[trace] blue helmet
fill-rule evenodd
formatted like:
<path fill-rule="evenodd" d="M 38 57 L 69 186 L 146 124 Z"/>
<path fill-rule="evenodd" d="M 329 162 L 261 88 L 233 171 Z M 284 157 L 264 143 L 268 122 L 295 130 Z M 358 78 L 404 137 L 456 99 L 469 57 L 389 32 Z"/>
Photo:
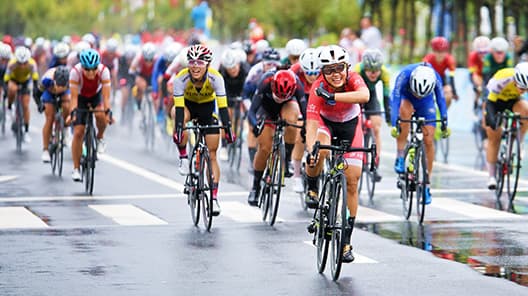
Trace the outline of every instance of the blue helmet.
<path fill-rule="evenodd" d="M 83 68 L 91 69 L 95 68 L 99 65 L 100 61 L 100 56 L 98 52 L 96 50 L 92 49 L 84 49 L 86 50 L 82 50 L 79 57 L 81 64 Z"/>

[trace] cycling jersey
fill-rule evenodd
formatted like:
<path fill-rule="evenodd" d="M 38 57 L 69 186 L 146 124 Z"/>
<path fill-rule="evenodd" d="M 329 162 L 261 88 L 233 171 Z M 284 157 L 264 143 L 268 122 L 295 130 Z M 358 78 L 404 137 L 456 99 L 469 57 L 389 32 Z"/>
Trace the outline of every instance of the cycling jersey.
<path fill-rule="evenodd" d="M 158 84 L 158 80 L 159 76 L 163 76 L 168 67 L 169 63 L 167 63 L 167 61 L 162 55 L 156 62 L 154 66 L 151 79 L 152 91 L 153 93 L 157 93 L 159 88 Z"/>
<path fill-rule="evenodd" d="M 66 66 L 67 64 L 67 59 L 64 60 L 64 62 L 61 62 L 61 59 L 60 59 L 54 55 L 51 59 L 49 64 L 48 65 L 48 69 L 57 67 L 58 66 L 62 65 Z"/>
<path fill-rule="evenodd" d="M 483 61 L 479 55 L 480 54 L 476 51 L 472 51 L 469 55 L 468 60 L 468 68 L 470 73 L 475 73 L 482 77 L 483 73 L 482 74 L 483 68 Z"/>
<path fill-rule="evenodd" d="M 255 92 L 264 73 L 264 62 L 262 61 L 252 66 L 246 78 L 244 85 L 243 93 L 242 95 L 243 99 L 247 99 L 251 100 L 252 97 Z M 276 68 L 271 69 L 275 71 Z"/>
<path fill-rule="evenodd" d="M 96 76 L 94 79 L 89 79 L 84 75 L 81 64 L 79 62 L 70 72 L 70 88 L 79 88 L 79 93 L 78 91 L 79 96 L 87 98 L 91 98 L 95 96 L 101 90 L 103 86 L 110 86 L 110 73 L 107 67 L 102 64 L 98 64 Z"/>
<path fill-rule="evenodd" d="M 440 74 L 436 73 L 437 80 L 435 85 L 434 92 L 422 98 L 417 98 L 410 89 L 410 77 L 413 70 L 417 67 L 423 65 L 423 62 L 406 66 L 402 70 L 397 76 L 394 88 L 392 92 L 391 101 L 391 117 L 392 125 L 396 126 L 400 108 L 401 102 L 404 99 L 410 102 L 415 110 L 415 115 L 418 117 L 425 117 L 426 120 L 432 120 L 436 119 L 435 97 L 436 97 L 436 102 L 442 118 L 447 118 L 447 110 L 446 103 L 442 88 Z M 427 124 L 429 125 L 436 126 L 435 122 Z M 432 65 L 428 64 L 426 65 L 430 66 Z"/>
<path fill-rule="evenodd" d="M 245 63 L 240 63 L 240 71 L 236 77 L 231 77 L 228 73 L 227 69 L 221 65 L 219 71 L 224 78 L 227 98 L 230 105 L 235 102 L 233 100 L 237 97 L 241 97 L 245 81 L 249 71 L 249 66 Z"/>
<path fill-rule="evenodd" d="M 6 71 L 4 75 L 4 81 L 7 82 L 12 80 L 18 83 L 23 83 L 27 82 L 31 79 L 36 82 L 39 78 L 37 69 L 37 65 L 34 59 L 32 58 L 29 59 L 28 63 L 24 64 L 20 64 L 13 58 L 8 63 Z"/>
<path fill-rule="evenodd" d="M 368 111 L 381 111 L 381 109 L 376 91 L 376 86 L 379 81 L 381 81 L 383 86 L 383 100 L 385 112 L 386 121 L 390 123 L 390 102 L 389 98 L 390 80 L 390 75 L 386 67 L 383 64 L 381 68 L 381 73 L 375 81 L 370 81 L 366 74 L 363 63 L 357 63 L 354 69 L 355 72 L 359 73 L 365 82 L 369 90 L 370 95 L 370 99 L 368 103 L 364 104 L 363 107 Z M 367 113 L 367 118 L 371 117 Z"/>
<path fill-rule="evenodd" d="M 153 72 L 154 65 L 156 61 L 154 59 L 151 63 L 147 63 L 142 54 L 138 53 L 134 59 L 132 61 L 130 67 L 129 72 L 133 74 L 136 74 L 146 79 L 148 83 L 150 83 L 150 79 Z"/>
<path fill-rule="evenodd" d="M 484 81 L 486 82 L 498 71 L 502 69 L 507 68 L 513 67 L 513 59 L 509 53 L 506 53 L 506 57 L 502 63 L 497 63 L 494 59 L 492 53 L 488 53 L 484 58 L 483 64 L 483 68 L 482 73 L 483 73 Z"/>
<path fill-rule="evenodd" d="M 119 65 L 118 59 L 119 61 L 119 55 L 116 53 L 112 53 L 107 51 L 103 51 L 101 54 L 101 63 L 103 64 L 111 71 L 114 69 L 118 69 L 118 63 Z"/>
<path fill-rule="evenodd" d="M 305 94 L 305 96 L 309 96 L 310 91 L 312 84 L 311 84 L 307 81 L 303 71 L 301 67 L 300 63 L 296 63 L 290 67 L 290 70 L 294 72 L 302 83 Z"/>
<path fill-rule="evenodd" d="M 514 75 L 515 73 L 514 68 L 506 68 L 498 71 L 489 81 L 487 87 L 489 92 L 488 97 L 488 101 L 495 102 L 500 101 L 504 101 L 517 100 L 521 95 L 521 94 L 515 84 L 514 79 Z"/>
<path fill-rule="evenodd" d="M 445 74 L 446 70 L 449 70 L 449 76 L 453 78 L 456 67 L 456 62 L 454 58 L 451 54 L 447 54 L 445 58 L 441 61 L 437 61 L 435 57 L 434 53 L 428 53 L 423 59 L 423 61 L 428 63 L 432 65 L 433 69 L 440 75 L 441 81 L 444 85 L 447 83 L 446 76 Z"/>
<path fill-rule="evenodd" d="M 70 93 L 69 89 L 61 93 L 57 93 L 52 89 L 55 85 L 54 76 L 56 69 L 57 68 L 50 68 L 44 73 L 42 78 L 41 79 L 40 83 L 44 88 L 44 90 L 41 96 L 43 104 L 44 103 L 55 103 L 55 98 Z M 42 87 L 38 88 L 42 89 Z"/>

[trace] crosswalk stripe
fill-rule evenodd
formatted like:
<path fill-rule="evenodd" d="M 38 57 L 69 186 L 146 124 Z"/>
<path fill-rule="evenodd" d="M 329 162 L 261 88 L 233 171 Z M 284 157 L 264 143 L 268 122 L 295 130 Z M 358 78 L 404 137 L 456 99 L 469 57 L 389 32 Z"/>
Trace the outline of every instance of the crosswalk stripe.
<path fill-rule="evenodd" d="M 379 262 L 373 259 L 360 254 L 354 251 L 353 253 L 355 258 L 355 259 L 353 262 L 353 264 L 374 264 L 379 263 Z M 316 247 L 314 246 L 312 241 L 304 241 L 304 243 L 314 248 Z"/>
<path fill-rule="evenodd" d="M 49 226 L 40 219 L 40 218 L 24 207 L 0 207 L 0 229 L 19 228 L 45 228 Z"/>
<path fill-rule="evenodd" d="M 11 175 L 7 175 L 5 176 L 0 176 L 0 183 L 5 182 L 7 182 L 15 179 L 19 177 L 15 175 L 9 176 Z"/>
<path fill-rule="evenodd" d="M 262 213 L 260 208 L 253 207 L 236 201 L 222 201 L 220 204 L 222 212 L 222 216 L 224 216 L 237 222 L 252 223 L 263 222 L 262 217 Z M 275 222 L 284 222 L 283 218 L 277 217 Z"/>
<path fill-rule="evenodd" d="M 127 204 L 115 204 L 111 205 L 89 205 L 90 208 L 107 217 L 110 218 L 117 223 L 121 225 L 164 225 L 168 224 L 167 222 L 162 220 L 155 216 L 133 205 Z"/>
<path fill-rule="evenodd" d="M 393 215 L 367 207 L 359 206 L 356 221 L 360 223 L 373 223 L 390 222 L 394 222 L 403 221 L 403 217 Z"/>
<path fill-rule="evenodd" d="M 523 217 L 519 215 L 511 213 L 493 209 L 483 206 L 473 204 L 449 198 L 444 198 L 434 197 L 432 203 L 428 206 L 435 208 L 455 213 L 476 219 L 522 219 Z"/>

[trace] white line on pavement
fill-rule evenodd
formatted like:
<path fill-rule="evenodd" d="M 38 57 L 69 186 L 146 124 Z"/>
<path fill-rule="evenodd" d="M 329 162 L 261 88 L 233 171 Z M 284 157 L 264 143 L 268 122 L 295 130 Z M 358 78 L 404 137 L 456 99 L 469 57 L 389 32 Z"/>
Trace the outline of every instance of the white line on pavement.
<path fill-rule="evenodd" d="M 235 201 L 221 201 L 220 204 L 222 211 L 222 216 L 226 217 L 233 220 L 237 222 L 250 223 L 262 223 L 262 213 L 260 209 L 256 207 L 253 207 L 243 203 Z M 284 222 L 284 219 L 277 217 L 275 222 Z"/>
<path fill-rule="evenodd" d="M 13 228 L 46 228 L 49 226 L 43 222 L 40 218 L 24 207 L 0 207 L 0 229 Z"/>
<path fill-rule="evenodd" d="M 432 188 L 431 192 L 433 195 L 442 194 L 447 194 L 480 193 L 487 193 L 494 194 L 494 192 L 486 188 L 463 188 L 457 189 L 437 188 Z M 400 195 L 400 190 L 398 189 L 375 189 L 375 195 Z M 528 192 L 528 186 L 523 188 L 517 188 L 518 192 Z"/>
<path fill-rule="evenodd" d="M 162 220 L 155 216 L 133 205 L 127 204 L 119 204 L 115 205 L 89 205 L 90 208 L 96 211 L 105 216 L 110 218 L 120 225 L 164 225 L 168 224 L 167 222 Z"/>
<path fill-rule="evenodd" d="M 7 182 L 15 179 L 19 177 L 15 175 L 10 176 L 8 175 L 5 176 L 0 176 L 0 183 L 5 182 Z"/>
<path fill-rule="evenodd" d="M 373 223 L 392 222 L 403 221 L 403 218 L 398 216 L 393 215 L 373 209 L 368 207 L 358 206 L 357 222 L 362 223 Z"/>
<path fill-rule="evenodd" d="M 442 198 L 434 197 L 432 203 L 428 206 L 435 208 L 459 214 L 468 217 L 475 219 L 485 219 L 489 220 L 498 219 L 523 219 L 523 216 L 490 208 L 456 200 L 449 198 Z"/>
<path fill-rule="evenodd" d="M 379 263 L 379 262 L 375 260 L 368 257 L 362 255 L 356 252 L 352 252 L 354 253 L 355 261 L 354 259 L 353 264 L 372 264 Z M 315 247 L 312 242 L 313 241 L 302 241 L 306 244 L 315 248 Z"/>

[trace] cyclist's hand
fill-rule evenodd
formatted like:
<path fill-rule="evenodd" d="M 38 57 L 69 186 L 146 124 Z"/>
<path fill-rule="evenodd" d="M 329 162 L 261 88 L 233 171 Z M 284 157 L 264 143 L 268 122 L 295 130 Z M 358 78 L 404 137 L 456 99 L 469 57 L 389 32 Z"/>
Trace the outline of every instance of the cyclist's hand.
<path fill-rule="evenodd" d="M 115 120 L 114 120 L 112 111 L 110 110 L 112 109 L 108 109 L 105 111 L 107 123 L 109 124 L 113 124 Z"/>
<path fill-rule="evenodd" d="M 232 144 L 233 143 L 236 141 L 236 135 L 232 132 L 231 128 L 227 127 L 225 130 L 225 138 L 228 144 Z"/>
<path fill-rule="evenodd" d="M 447 129 L 447 118 L 442 118 L 441 123 L 441 130 L 444 131 Z"/>
<path fill-rule="evenodd" d="M 391 129 L 391 136 L 394 138 L 398 138 L 400 134 L 400 129 L 398 127 L 394 126 Z"/>
<path fill-rule="evenodd" d="M 451 130 L 448 126 L 445 130 L 442 130 L 441 135 L 442 138 L 448 138 L 451 134 Z"/>
<path fill-rule="evenodd" d="M 321 82 L 319 87 L 315 90 L 317 95 L 322 98 L 325 99 L 327 105 L 335 105 L 336 103 L 335 98 L 335 94 L 329 92 L 323 88 L 323 82 Z"/>
<path fill-rule="evenodd" d="M 310 167 L 315 167 L 316 163 L 316 157 L 313 157 L 315 156 L 311 154 L 313 153 L 308 153 L 306 157 L 306 164 Z"/>

